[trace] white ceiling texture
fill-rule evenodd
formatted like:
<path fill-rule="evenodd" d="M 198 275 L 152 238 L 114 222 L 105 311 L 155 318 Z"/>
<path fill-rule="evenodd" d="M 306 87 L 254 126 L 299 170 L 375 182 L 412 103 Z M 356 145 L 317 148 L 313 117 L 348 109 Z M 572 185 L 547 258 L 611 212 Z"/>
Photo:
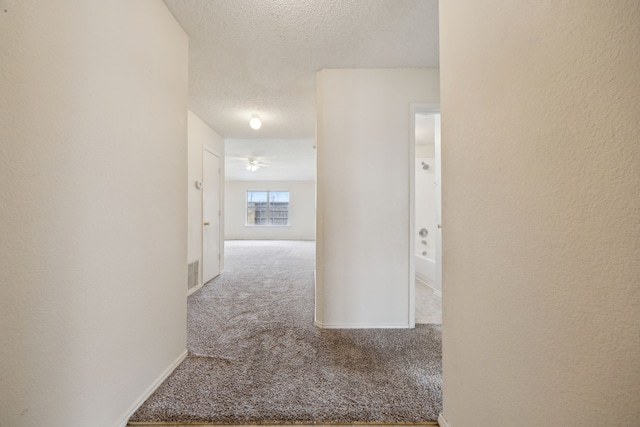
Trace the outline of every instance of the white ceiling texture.
<path fill-rule="evenodd" d="M 315 164 L 312 140 L 315 130 L 315 73 L 322 68 L 415 68 L 439 66 L 438 37 L 438 0 L 163 0 L 189 36 L 189 108 L 225 138 L 228 158 L 225 163 L 227 179 L 285 180 L 296 179 L 313 179 Z M 246 173 L 244 157 L 250 157 L 270 165 L 255 172 Z M 247 123 L 253 114 L 258 114 L 264 123 L 259 130 L 252 130 Z"/>

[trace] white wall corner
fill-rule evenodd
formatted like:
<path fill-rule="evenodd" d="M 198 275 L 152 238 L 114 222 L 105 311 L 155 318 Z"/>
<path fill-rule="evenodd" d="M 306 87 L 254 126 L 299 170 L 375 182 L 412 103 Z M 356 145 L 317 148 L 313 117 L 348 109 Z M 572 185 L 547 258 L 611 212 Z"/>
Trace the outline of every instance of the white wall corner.
<path fill-rule="evenodd" d="M 450 427 L 450 425 L 448 423 L 448 422 L 442 413 L 440 413 L 437 420 L 440 427 Z"/>
<path fill-rule="evenodd" d="M 183 353 L 175 359 L 173 363 L 164 370 L 160 375 L 131 406 L 127 411 L 118 426 L 119 427 L 126 427 L 129 419 L 149 397 L 179 365 L 187 356 L 187 350 L 185 349 Z"/>

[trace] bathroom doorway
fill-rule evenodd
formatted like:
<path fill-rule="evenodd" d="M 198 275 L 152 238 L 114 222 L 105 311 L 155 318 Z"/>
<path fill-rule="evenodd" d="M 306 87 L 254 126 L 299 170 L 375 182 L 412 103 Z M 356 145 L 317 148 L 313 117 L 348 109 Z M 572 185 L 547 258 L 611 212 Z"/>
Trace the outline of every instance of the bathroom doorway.
<path fill-rule="evenodd" d="M 441 323 L 442 272 L 441 197 L 441 148 L 440 115 L 439 106 L 435 105 L 416 104 L 411 107 L 412 136 L 411 141 L 412 154 L 411 163 L 412 204 L 411 209 L 413 216 L 410 222 L 411 246 L 413 252 L 410 256 L 412 266 L 410 277 L 414 278 L 412 295 L 413 301 L 413 323 Z"/>

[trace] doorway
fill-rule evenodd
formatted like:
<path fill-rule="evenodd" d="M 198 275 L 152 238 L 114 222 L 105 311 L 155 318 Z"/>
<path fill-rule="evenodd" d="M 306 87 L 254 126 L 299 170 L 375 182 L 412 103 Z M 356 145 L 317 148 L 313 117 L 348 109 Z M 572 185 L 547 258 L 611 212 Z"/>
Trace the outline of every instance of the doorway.
<path fill-rule="evenodd" d="M 411 108 L 411 128 L 410 191 L 411 201 L 410 240 L 411 288 L 410 294 L 413 301 L 412 316 L 413 323 L 441 323 L 442 270 L 441 199 L 441 150 L 440 113 L 438 105 L 426 104 L 413 104 Z"/>

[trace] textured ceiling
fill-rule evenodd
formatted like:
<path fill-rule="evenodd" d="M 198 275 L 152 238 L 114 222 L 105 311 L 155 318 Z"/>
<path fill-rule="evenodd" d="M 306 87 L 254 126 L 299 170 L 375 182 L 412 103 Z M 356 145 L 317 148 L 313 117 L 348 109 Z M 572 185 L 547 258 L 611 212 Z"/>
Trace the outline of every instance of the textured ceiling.
<path fill-rule="evenodd" d="M 164 0 L 168 7 L 190 37 L 189 67 L 190 71 L 189 108 L 225 138 L 253 138 L 268 139 L 313 138 L 315 125 L 315 72 L 323 68 L 361 68 L 438 67 L 438 0 Z M 258 113 L 263 120 L 262 129 L 255 131 L 248 127 L 248 121 L 252 113 Z"/>

